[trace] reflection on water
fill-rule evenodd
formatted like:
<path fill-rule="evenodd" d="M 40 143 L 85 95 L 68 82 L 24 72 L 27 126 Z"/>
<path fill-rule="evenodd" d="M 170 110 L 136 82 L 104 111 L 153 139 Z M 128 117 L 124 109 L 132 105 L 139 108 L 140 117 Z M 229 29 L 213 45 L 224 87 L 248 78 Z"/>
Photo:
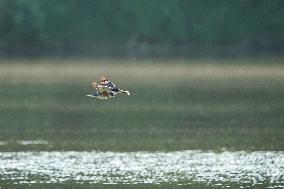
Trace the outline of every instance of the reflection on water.
<path fill-rule="evenodd" d="M 123 153 L 113 152 L 101 152 L 97 151 L 83 152 L 67 151 L 69 152 L 0 152 L 0 179 L 14 183 L 59 183 L 68 181 L 94 183 L 129 183 L 133 184 L 140 183 L 166 183 L 189 184 L 195 182 L 199 182 L 217 185 L 224 185 L 224 183 L 234 183 L 243 186 L 249 186 L 266 183 L 271 187 L 284 185 L 284 152 L 245 152 L 241 151 L 235 152 L 225 152 L 219 153 L 199 151 L 156 152 L 127 152 Z"/>
<path fill-rule="evenodd" d="M 48 141 L 44 140 L 17 140 L 15 141 L 0 141 L 0 146 L 2 146 L 11 144 L 26 145 L 48 145 Z"/>
<path fill-rule="evenodd" d="M 16 141 L 17 144 L 24 145 L 47 145 L 48 143 L 48 141 L 42 140 L 20 140 Z"/>

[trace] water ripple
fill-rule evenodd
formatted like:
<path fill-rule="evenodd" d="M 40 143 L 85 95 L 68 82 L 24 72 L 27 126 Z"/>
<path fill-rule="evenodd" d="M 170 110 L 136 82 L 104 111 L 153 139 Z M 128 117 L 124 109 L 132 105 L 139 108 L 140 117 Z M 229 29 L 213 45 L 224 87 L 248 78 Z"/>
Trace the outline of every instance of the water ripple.
<path fill-rule="evenodd" d="M 0 180 L 3 180 L 14 183 L 62 183 L 68 181 L 78 182 L 115 184 L 120 183 L 130 184 L 145 183 L 152 183 L 156 184 L 163 183 L 168 183 L 189 184 L 193 182 L 200 182 L 209 184 L 213 184 L 217 186 L 226 183 L 234 183 L 240 185 L 253 185 L 266 183 L 270 187 L 284 185 L 284 152 L 263 151 L 253 152 L 243 152 L 245 151 L 216 153 L 205 151 L 148 152 L 126 152 L 122 153 L 114 152 L 102 152 L 98 151 L 84 152 L 66 151 L 68 152 L 0 152 Z"/>

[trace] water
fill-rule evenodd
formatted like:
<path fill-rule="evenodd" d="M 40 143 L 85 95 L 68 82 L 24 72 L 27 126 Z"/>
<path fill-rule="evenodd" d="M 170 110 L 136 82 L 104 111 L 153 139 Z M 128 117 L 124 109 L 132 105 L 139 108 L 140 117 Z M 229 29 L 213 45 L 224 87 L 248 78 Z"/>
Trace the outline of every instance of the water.
<path fill-rule="evenodd" d="M 265 151 L 249 152 L 242 151 L 217 153 L 209 151 L 190 151 L 160 152 L 108 152 L 92 151 L 88 152 L 66 151 L 42 152 L 0 152 L 0 179 L 14 184 L 29 183 L 62 183 L 66 182 L 91 183 L 118 184 L 127 184 L 148 183 L 155 184 L 166 183 L 189 184 L 199 182 L 208 184 L 224 186 L 228 183 L 238 184 L 240 186 L 251 186 L 259 184 L 266 184 L 270 187 L 284 187 L 284 152 Z"/>

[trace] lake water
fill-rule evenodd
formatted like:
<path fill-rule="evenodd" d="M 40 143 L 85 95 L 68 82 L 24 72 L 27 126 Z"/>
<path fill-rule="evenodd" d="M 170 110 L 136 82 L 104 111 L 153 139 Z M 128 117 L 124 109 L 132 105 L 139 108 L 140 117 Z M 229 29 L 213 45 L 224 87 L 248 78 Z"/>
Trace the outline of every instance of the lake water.
<path fill-rule="evenodd" d="M 205 183 L 210 185 L 225 186 L 229 183 L 238 185 L 241 187 L 246 187 L 265 184 L 271 188 L 275 188 L 284 187 L 284 152 L 264 151 L 249 152 L 241 151 L 216 153 L 209 151 L 187 150 L 189 151 L 161 152 L 110 152 L 90 151 L 82 152 L 74 151 L 34 152 L 30 151 L 20 152 L 0 152 L 0 179 L 10 183 L 18 184 L 25 183 L 62 183 L 66 182 L 118 184 L 125 184 L 150 183 L 154 184 L 167 183 L 185 184 L 200 183 Z"/>

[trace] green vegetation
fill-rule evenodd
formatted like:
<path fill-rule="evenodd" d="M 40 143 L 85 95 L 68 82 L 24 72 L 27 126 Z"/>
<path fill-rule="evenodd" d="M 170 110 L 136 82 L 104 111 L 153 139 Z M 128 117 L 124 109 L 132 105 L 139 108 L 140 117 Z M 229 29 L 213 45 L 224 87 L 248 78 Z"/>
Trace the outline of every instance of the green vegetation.
<path fill-rule="evenodd" d="M 0 0 L 0 46 L 1 54 L 12 55 L 34 55 L 43 54 L 68 55 L 83 54 L 94 55 L 93 53 L 106 56 L 123 55 L 150 55 L 160 54 L 166 56 L 168 52 L 175 56 L 184 55 L 204 55 L 220 51 L 225 55 L 260 53 L 264 51 L 269 53 L 280 54 L 283 50 L 284 16 L 283 10 L 284 4 L 282 0 L 269 1 L 265 0 L 230 1 L 224 0 L 211 1 L 207 0 L 149 0 L 145 1 L 135 0 L 71 0 L 67 1 L 47 0 Z"/>
<path fill-rule="evenodd" d="M 206 63 L 196 61 L 168 63 L 164 66 L 158 62 L 151 64 L 146 61 L 137 64 L 121 63 L 106 61 L 80 61 L 79 65 L 71 61 L 59 62 L 38 61 L 28 64 L 2 63 L 0 67 L 0 115 L 0 141 L 8 143 L 0 146 L 0 151 L 35 150 L 80 150 L 125 151 L 164 151 L 194 149 L 213 150 L 283 150 L 284 142 L 283 138 L 284 108 L 283 100 L 284 90 L 284 67 L 276 64 L 258 66 L 253 64 L 239 65 L 232 64 L 226 65 L 221 62 L 213 67 Z M 120 95 L 113 99 L 105 101 L 88 98 L 84 96 L 92 92 L 92 88 L 88 85 L 90 81 L 106 73 L 121 88 L 129 89 L 133 96 Z M 21 145 L 16 141 L 23 140 L 40 140 L 48 140 L 48 145 Z"/>

